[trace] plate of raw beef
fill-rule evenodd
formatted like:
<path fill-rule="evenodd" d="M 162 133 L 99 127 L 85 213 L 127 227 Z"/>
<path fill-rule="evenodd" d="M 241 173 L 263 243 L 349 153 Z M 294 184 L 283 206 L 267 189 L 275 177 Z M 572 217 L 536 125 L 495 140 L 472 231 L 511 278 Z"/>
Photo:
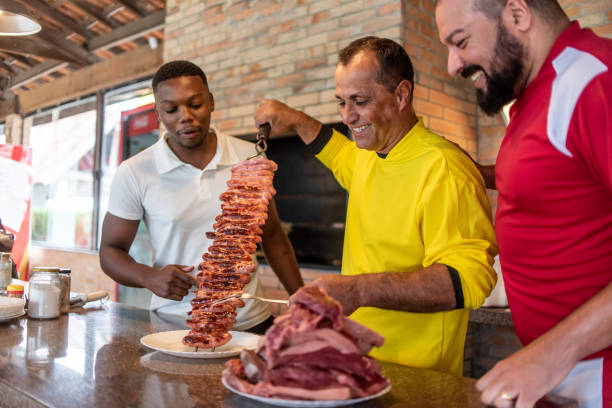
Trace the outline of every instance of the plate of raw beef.
<path fill-rule="evenodd" d="M 381 373 L 379 363 L 366 355 L 374 346 L 381 347 L 385 339 L 377 333 L 343 315 L 341 305 L 320 288 L 311 286 L 302 288 L 292 296 L 290 309 L 276 318 L 274 324 L 266 332 L 264 340 L 256 350 L 242 350 L 239 358 L 226 361 L 222 377 L 224 386 L 238 395 L 277 406 L 294 407 L 334 407 L 348 405 L 379 397 L 391 390 L 390 382 Z"/>

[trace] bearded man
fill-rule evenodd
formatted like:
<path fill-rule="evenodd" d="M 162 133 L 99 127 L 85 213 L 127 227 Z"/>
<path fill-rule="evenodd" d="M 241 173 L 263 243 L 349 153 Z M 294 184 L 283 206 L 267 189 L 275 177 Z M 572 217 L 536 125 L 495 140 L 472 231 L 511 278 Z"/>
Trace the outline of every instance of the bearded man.
<path fill-rule="evenodd" d="M 436 20 L 441 41 L 448 49 L 448 73 L 472 79 L 477 90 L 479 106 L 488 114 L 496 113 L 507 103 L 516 98 L 510 112 L 510 120 L 495 166 L 481 166 L 489 187 L 497 187 L 499 194 L 495 225 L 505 286 L 517 334 L 526 347 L 499 363 L 477 383 L 483 402 L 497 406 L 529 407 L 549 391 L 580 400 L 580 407 L 612 407 L 612 222 L 612 41 L 598 37 L 590 29 L 581 29 L 577 22 L 571 22 L 555 0 L 438 0 L 436 7 Z"/>

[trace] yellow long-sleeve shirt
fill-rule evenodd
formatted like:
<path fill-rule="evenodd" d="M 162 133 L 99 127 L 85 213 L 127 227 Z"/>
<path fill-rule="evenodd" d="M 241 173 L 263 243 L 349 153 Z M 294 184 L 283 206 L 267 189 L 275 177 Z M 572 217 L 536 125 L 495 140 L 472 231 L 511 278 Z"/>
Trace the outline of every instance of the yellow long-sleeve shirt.
<path fill-rule="evenodd" d="M 359 308 L 351 317 L 383 335 L 386 339 L 384 346 L 372 350 L 371 355 L 379 359 L 417 367 L 422 367 L 462 375 L 463 350 L 468 320 L 469 308 L 479 308 L 495 285 L 496 275 L 492 268 L 497 249 L 491 218 L 491 211 L 485 192 L 483 179 L 471 161 L 451 143 L 429 131 L 420 120 L 389 153 L 384 159 L 374 152 L 360 149 L 351 141 L 335 131 L 317 156 L 334 174 L 337 180 L 349 193 L 342 263 L 342 274 L 349 275 L 383 272 L 409 272 L 439 263 L 453 267 L 458 271 L 464 297 L 464 309 L 435 313 L 413 313 L 366 307 Z"/>

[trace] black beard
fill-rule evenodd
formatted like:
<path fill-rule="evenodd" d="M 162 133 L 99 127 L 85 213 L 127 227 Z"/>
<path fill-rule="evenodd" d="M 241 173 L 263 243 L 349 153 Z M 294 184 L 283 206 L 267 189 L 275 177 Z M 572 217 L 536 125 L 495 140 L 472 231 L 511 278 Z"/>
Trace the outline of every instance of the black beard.
<path fill-rule="evenodd" d="M 502 107 L 515 98 L 515 90 L 519 81 L 523 75 L 523 62 L 524 50 L 522 44 L 508 33 L 501 23 L 499 24 L 497 40 L 495 46 L 495 54 L 492 63 L 490 76 L 482 67 L 475 65 L 471 65 L 465 68 L 461 74 L 466 78 L 470 76 L 475 72 L 481 70 L 485 76 L 487 84 L 486 92 L 480 89 L 476 89 L 478 105 L 486 114 L 490 116 L 500 111 Z"/>

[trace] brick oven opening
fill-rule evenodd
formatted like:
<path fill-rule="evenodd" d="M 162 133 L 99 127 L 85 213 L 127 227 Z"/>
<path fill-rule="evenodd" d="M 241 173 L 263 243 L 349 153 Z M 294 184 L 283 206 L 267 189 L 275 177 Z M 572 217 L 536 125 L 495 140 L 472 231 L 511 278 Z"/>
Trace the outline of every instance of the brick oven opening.
<path fill-rule="evenodd" d="M 329 170 L 310 153 L 297 135 L 293 134 L 271 139 L 268 144 L 267 157 L 279 164 L 274 179 L 274 186 L 277 192 L 275 198 L 280 219 L 294 248 L 297 259 L 301 266 L 324 266 L 338 268 L 341 262 L 347 203 L 347 193 L 337 182 Z M 345 134 L 348 130 L 343 123 L 331 125 Z M 249 135 L 242 138 L 255 141 L 255 135 Z"/>

